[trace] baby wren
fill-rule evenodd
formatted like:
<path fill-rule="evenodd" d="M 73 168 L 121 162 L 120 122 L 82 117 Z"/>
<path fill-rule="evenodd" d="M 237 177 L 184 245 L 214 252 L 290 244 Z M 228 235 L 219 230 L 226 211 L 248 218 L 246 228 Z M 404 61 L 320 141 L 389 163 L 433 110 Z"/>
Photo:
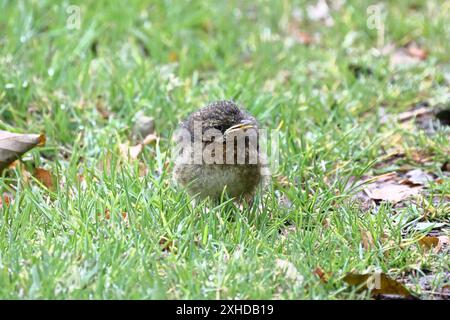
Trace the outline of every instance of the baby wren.
<path fill-rule="evenodd" d="M 257 120 L 233 101 L 224 100 L 212 103 L 194 112 L 180 125 L 177 137 L 178 151 L 175 158 L 174 176 L 177 182 L 187 189 L 188 193 L 201 199 L 209 197 L 214 200 L 219 200 L 224 192 L 230 196 L 236 198 L 252 196 L 262 181 L 262 162 L 263 156 L 260 152 L 258 126 Z"/>

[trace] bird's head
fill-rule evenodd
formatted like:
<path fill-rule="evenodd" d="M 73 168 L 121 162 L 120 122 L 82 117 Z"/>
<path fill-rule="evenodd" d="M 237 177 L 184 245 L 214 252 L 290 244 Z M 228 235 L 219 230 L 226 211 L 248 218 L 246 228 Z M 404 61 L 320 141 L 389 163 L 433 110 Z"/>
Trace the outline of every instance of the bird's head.
<path fill-rule="evenodd" d="M 226 136 L 237 135 L 250 129 L 258 130 L 258 124 L 256 119 L 232 101 L 225 100 L 223 101 L 219 101 L 212 103 L 192 114 L 185 125 L 190 132 L 194 133 L 194 122 L 197 125 L 201 124 L 202 133 L 210 132 L 213 130 L 219 131 L 224 137 L 226 141 Z"/>

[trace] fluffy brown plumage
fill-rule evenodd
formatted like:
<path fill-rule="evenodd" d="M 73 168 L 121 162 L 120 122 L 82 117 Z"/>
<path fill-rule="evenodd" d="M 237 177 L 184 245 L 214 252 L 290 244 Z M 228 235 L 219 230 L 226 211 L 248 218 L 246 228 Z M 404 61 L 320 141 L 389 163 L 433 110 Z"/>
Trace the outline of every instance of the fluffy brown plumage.
<path fill-rule="evenodd" d="M 180 127 L 190 134 L 191 142 L 195 141 L 194 133 L 195 123 L 201 124 L 202 139 L 200 138 L 203 151 L 208 145 L 211 149 L 216 146 L 210 144 L 223 144 L 223 154 L 215 154 L 214 150 L 212 154 L 217 157 L 218 161 L 213 163 L 205 163 L 204 159 L 201 163 L 187 163 L 180 161 L 180 155 L 175 161 L 174 175 L 177 182 L 187 189 L 190 194 L 203 198 L 219 199 L 224 191 L 232 197 L 251 196 L 262 181 L 259 152 L 256 162 L 251 160 L 251 150 L 259 150 L 257 130 L 258 124 L 255 118 L 232 101 L 216 101 L 190 115 L 187 120 L 181 123 Z M 232 135 L 244 133 L 248 135 L 255 134 L 255 141 L 245 137 L 245 149 L 240 148 Z M 207 133 L 211 131 L 223 134 L 223 140 L 209 137 Z M 238 154 L 242 150 L 245 155 L 245 161 L 238 163 Z M 232 163 L 226 161 L 227 157 L 227 150 L 234 153 L 229 159 L 235 159 Z M 256 141 L 256 146 L 251 143 Z"/>

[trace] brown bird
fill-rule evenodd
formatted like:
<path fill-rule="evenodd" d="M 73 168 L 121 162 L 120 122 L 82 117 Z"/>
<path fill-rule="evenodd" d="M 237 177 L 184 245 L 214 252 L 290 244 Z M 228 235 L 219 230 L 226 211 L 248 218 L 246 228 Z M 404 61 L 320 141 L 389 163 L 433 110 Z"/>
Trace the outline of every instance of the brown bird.
<path fill-rule="evenodd" d="M 255 192 L 258 186 L 262 181 L 262 162 L 263 156 L 259 150 L 258 122 L 253 116 L 232 101 L 216 101 L 191 114 L 185 121 L 180 124 L 178 139 L 178 143 L 182 142 L 175 157 L 174 175 L 177 182 L 186 188 L 189 193 L 202 199 L 208 197 L 214 200 L 219 200 L 224 192 L 230 196 L 249 199 Z"/>

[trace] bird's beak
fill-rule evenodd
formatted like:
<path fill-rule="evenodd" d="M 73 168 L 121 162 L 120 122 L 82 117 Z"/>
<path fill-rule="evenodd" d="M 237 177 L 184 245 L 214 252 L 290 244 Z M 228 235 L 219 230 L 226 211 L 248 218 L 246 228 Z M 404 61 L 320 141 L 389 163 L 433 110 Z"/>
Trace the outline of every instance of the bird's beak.
<path fill-rule="evenodd" d="M 234 125 L 227 129 L 224 133 L 224 135 L 227 135 L 233 132 L 235 132 L 239 130 L 244 130 L 254 128 L 256 127 L 248 120 L 242 120 L 241 123 Z"/>

